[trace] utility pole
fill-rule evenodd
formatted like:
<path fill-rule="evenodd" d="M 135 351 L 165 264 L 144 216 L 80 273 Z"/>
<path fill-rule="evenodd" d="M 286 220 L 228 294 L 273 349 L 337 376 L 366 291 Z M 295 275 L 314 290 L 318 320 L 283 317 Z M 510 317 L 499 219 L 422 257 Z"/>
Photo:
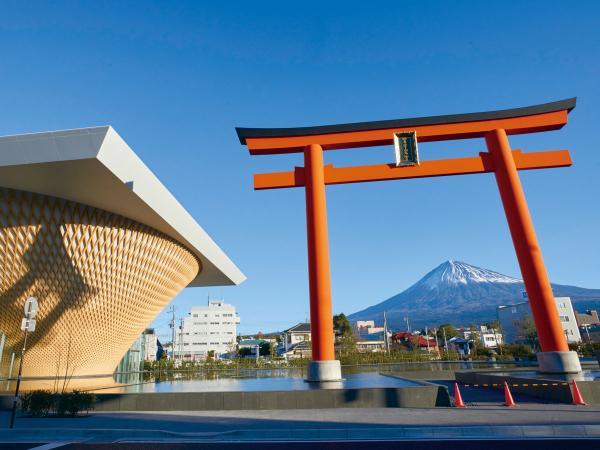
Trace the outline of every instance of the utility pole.
<path fill-rule="evenodd" d="M 176 306 L 172 305 L 169 312 L 172 314 L 170 324 L 170 326 L 172 330 L 172 341 L 171 350 L 172 348 L 171 357 L 172 361 L 175 362 L 175 338 L 176 334 L 175 325 L 175 307 Z"/>
<path fill-rule="evenodd" d="M 497 347 L 499 350 L 500 355 L 502 356 L 502 346 L 504 343 L 504 335 L 503 337 L 500 321 L 498 308 L 496 309 L 497 315 L 497 319 L 496 323 L 498 327 L 494 326 L 494 336 L 496 341 Z M 502 343 L 499 342 L 496 328 L 498 328 L 500 332 Z"/>
<path fill-rule="evenodd" d="M 446 353 L 448 353 L 448 345 L 446 336 L 445 327 L 442 327 L 444 337 L 444 341 L 445 345 Z"/>
<path fill-rule="evenodd" d="M 410 329 L 409 319 L 408 317 L 404 317 L 405 322 L 406 322 L 407 327 L 407 331 L 409 334 L 411 330 Z"/>
<path fill-rule="evenodd" d="M 428 329 L 429 328 L 425 327 L 425 337 L 426 337 L 428 353 L 430 353 L 430 346 L 428 334 Z"/>
<path fill-rule="evenodd" d="M 184 344 L 183 339 L 183 329 L 184 319 L 182 318 L 180 318 L 180 333 L 179 346 L 180 356 L 180 360 L 183 361 L 183 348 Z"/>
<path fill-rule="evenodd" d="M 384 310 L 383 314 L 384 318 L 384 348 L 387 354 L 388 353 L 390 352 L 390 348 L 388 338 L 388 331 L 387 322 L 386 313 Z"/>

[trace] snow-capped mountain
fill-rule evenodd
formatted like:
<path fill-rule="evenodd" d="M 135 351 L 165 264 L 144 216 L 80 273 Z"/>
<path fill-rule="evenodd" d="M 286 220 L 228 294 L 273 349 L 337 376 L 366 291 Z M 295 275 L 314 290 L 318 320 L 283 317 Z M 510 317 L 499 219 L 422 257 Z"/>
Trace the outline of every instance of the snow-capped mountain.
<path fill-rule="evenodd" d="M 430 326 L 450 322 L 459 325 L 496 320 L 496 306 L 517 303 L 523 301 L 524 286 L 522 280 L 504 275 L 494 271 L 477 267 L 463 262 L 449 260 L 442 263 L 405 291 L 377 304 L 349 316 L 350 321 L 363 320 L 375 320 L 380 324 L 385 310 L 390 328 L 405 328 L 404 318 L 408 317 L 412 327 Z M 552 284 L 555 296 L 571 296 L 575 310 L 581 310 L 592 308 L 600 309 L 600 289 L 588 289 L 571 286 Z"/>
<path fill-rule="evenodd" d="M 449 260 L 439 266 L 425 276 L 419 283 L 423 283 L 432 288 L 432 289 L 444 283 L 451 284 L 486 283 L 521 283 L 522 280 L 514 278 L 486 269 L 479 268 L 462 262 Z"/>

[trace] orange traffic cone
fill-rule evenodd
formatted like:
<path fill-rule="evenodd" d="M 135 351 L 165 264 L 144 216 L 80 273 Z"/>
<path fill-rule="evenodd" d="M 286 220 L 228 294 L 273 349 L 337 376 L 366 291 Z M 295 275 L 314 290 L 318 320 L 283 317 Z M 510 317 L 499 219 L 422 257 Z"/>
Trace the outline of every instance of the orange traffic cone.
<path fill-rule="evenodd" d="M 504 385 L 504 391 L 505 399 L 504 406 L 510 407 L 514 407 L 517 406 L 513 399 L 512 395 L 509 389 L 507 382 L 505 380 Z"/>
<path fill-rule="evenodd" d="M 572 404 L 575 405 L 586 405 L 580 392 L 576 382 L 577 381 L 573 380 L 572 387 L 572 395 L 573 399 Z"/>
<path fill-rule="evenodd" d="M 454 385 L 454 399 L 455 407 L 460 408 L 465 408 L 466 406 L 463 401 L 457 382 L 455 382 Z"/>

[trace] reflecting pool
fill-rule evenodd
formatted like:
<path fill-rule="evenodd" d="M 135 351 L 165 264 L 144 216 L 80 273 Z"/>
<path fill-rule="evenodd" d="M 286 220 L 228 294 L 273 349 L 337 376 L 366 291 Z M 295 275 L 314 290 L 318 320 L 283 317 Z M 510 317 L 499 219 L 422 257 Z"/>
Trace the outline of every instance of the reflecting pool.
<path fill-rule="evenodd" d="M 320 389 L 363 388 L 380 388 L 393 387 L 420 386 L 418 382 L 381 375 L 375 372 L 345 374 L 343 380 L 338 382 L 308 383 L 300 376 L 292 376 L 288 373 L 286 377 L 266 377 L 226 377 L 211 379 L 183 379 L 145 383 L 106 389 L 96 392 L 109 393 L 164 392 L 222 392 L 245 391 L 282 391 Z"/>

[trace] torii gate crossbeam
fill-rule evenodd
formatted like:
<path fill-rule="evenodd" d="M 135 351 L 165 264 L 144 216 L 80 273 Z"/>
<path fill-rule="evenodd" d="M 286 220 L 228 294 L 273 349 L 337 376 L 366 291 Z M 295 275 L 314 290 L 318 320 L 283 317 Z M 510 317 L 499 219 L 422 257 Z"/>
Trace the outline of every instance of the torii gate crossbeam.
<path fill-rule="evenodd" d="M 518 170 L 524 170 L 571 166 L 571 160 L 567 150 L 526 153 L 517 150 L 511 151 L 507 136 L 560 129 L 567 123 L 568 114 L 575 106 L 575 98 L 567 100 L 522 108 L 488 112 L 312 127 L 276 129 L 236 128 L 241 143 L 246 145 L 252 155 L 261 155 L 304 152 L 304 167 L 298 167 L 293 171 L 255 175 L 255 189 L 305 187 L 312 344 L 313 360 L 309 365 L 308 381 L 327 381 L 341 379 L 340 366 L 334 355 L 325 189 L 325 185 L 411 178 L 417 178 L 494 172 L 496 179 L 539 337 L 541 349 L 538 358 L 541 371 L 558 373 L 577 372 L 581 370 L 577 354 L 569 351 L 566 339 L 563 333 L 550 284 L 518 174 Z M 336 168 L 323 164 L 323 150 L 330 150 L 392 144 L 394 133 L 416 131 L 420 142 L 476 138 L 484 138 L 489 152 L 474 157 L 427 161 L 414 166 L 400 167 L 390 164 Z"/>

